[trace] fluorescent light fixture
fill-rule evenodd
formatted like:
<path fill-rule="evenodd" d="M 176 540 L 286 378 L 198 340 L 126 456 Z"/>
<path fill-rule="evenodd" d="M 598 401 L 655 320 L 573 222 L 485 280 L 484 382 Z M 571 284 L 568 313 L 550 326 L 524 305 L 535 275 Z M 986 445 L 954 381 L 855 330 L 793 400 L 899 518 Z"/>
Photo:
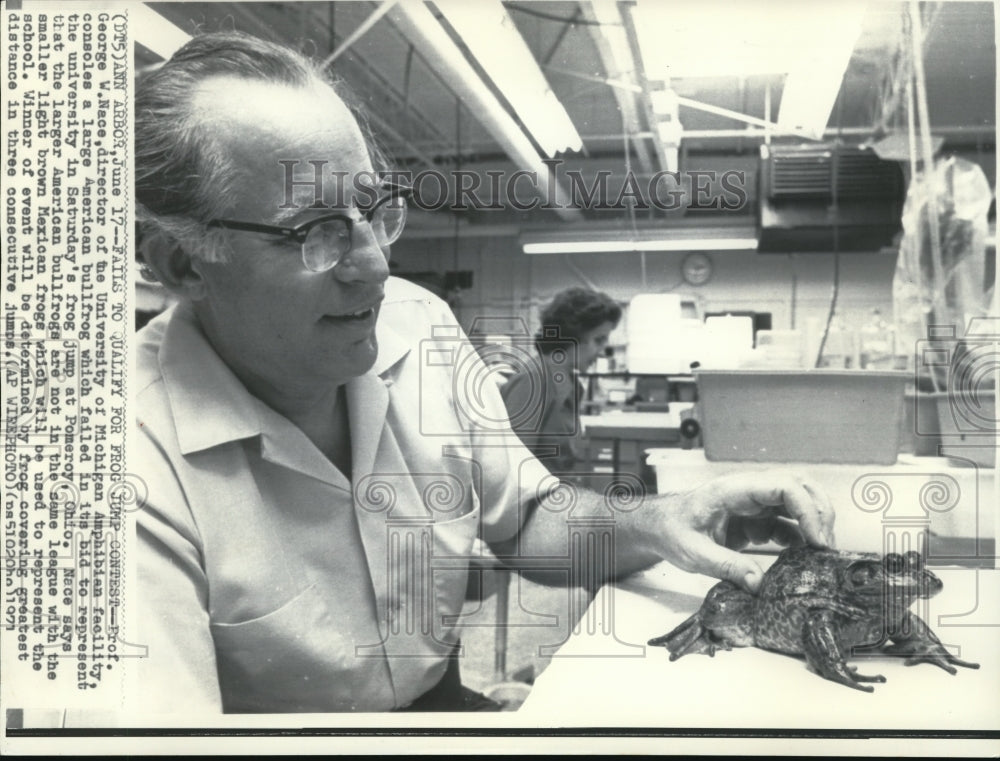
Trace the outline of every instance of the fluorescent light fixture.
<path fill-rule="evenodd" d="M 555 213 L 568 222 L 581 222 L 582 214 L 562 182 L 553 177 L 550 185 L 549 169 L 543 162 L 536 147 L 471 65 L 466 56 L 423 0 L 399 0 L 388 15 L 405 40 L 421 52 L 430 69 L 459 97 L 471 113 L 494 138 L 519 168 L 534 172 L 537 179 L 536 193 L 540 199 L 547 198 L 551 189 L 556 198 Z"/>
<path fill-rule="evenodd" d="M 138 3 L 133 0 L 104 0 L 98 4 L 100 10 L 112 12 L 119 10 L 127 13 L 131 36 L 134 40 L 165 60 L 169 59 L 178 49 L 191 39 L 190 35 L 151 8 L 145 3 Z M 54 4 L 49 0 L 23 0 L 22 9 L 26 11 L 51 11 Z M 59 9 L 65 11 L 67 5 L 63 4 Z"/>
<path fill-rule="evenodd" d="M 191 36 L 145 4 L 128 4 L 128 16 L 133 38 L 139 43 L 165 60 L 169 59 L 175 52 L 190 40 Z"/>
<path fill-rule="evenodd" d="M 826 128 L 855 45 L 860 34 L 866 7 L 863 2 L 837 3 L 834 13 L 822 13 L 822 34 L 816 34 L 807 52 L 791 66 L 782 91 L 781 104 L 777 122 L 778 128 L 804 132 L 820 140 Z"/>
<path fill-rule="evenodd" d="M 467 46 L 482 68 L 511 105 L 524 125 L 549 157 L 568 150 L 581 151 L 583 143 L 565 109 L 556 97 L 537 64 L 534 56 L 499 0 L 436 0 L 436 5 Z"/>
<path fill-rule="evenodd" d="M 525 254 L 561 254 L 586 253 L 643 252 L 720 251 L 725 250 L 756 250 L 758 243 L 757 237 L 746 238 L 699 238 L 677 239 L 623 240 L 540 241 L 536 242 L 523 242 L 522 247 Z"/>
<path fill-rule="evenodd" d="M 644 81 L 638 51 L 633 50 L 633 21 L 630 9 L 620 8 L 617 0 L 590 0 L 589 14 L 585 13 L 589 20 L 597 22 L 593 36 L 609 85 L 623 87 L 635 93 L 636 97 L 631 97 L 620 91 L 615 92 L 625 132 L 641 133 L 640 121 L 647 121 L 652 131 L 652 147 L 661 169 L 667 171 L 678 170 L 679 138 L 673 142 L 669 139 L 680 129 L 675 102 L 673 112 L 665 112 L 677 126 L 660 129 L 657 123 L 669 120 L 661 113 L 659 118 L 639 118 L 640 109 L 650 109 L 650 99 L 661 96 L 647 87 Z M 635 144 L 639 161 L 644 170 L 651 173 L 653 160 L 643 140 L 636 139 Z"/>
<path fill-rule="evenodd" d="M 629 84 L 634 84 L 634 71 L 635 67 L 631 48 L 625 28 L 623 19 L 617 5 L 616 0 L 591 0 L 591 7 L 594 18 L 600 25 L 601 33 L 608 46 L 615 69 L 606 72 L 610 78 L 627 80 Z M 636 85 L 636 91 L 641 93 L 641 88 Z"/>

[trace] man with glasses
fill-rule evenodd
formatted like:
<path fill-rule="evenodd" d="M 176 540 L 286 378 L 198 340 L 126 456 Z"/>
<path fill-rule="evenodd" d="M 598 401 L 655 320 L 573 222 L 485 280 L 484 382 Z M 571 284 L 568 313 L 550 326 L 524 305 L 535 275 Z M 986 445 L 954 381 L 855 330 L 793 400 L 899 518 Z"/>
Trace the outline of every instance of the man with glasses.
<path fill-rule="evenodd" d="M 383 176 L 381 159 L 338 89 L 304 56 L 239 33 L 198 36 L 138 84 L 136 102 L 136 191 L 144 267 L 180 299 L 178 304 L 138 334 L 137 428 L 130 440 L 130 468 L 146 480 L 149 497 L 138 516 L 137 632 L 149 655 L 133 664 L 142 697 L 133 707 L 141 711 L 228 712 L 464 710 L 495 706 L 460 685 L 457 670 L 459 619 L 477 534 L 502 555 L 555 559 L 567 555 L 567 514 L 553 490 L 556 482 L 505 426 L 504 404 L 491 384 L 476 389 L 475 410 L 494 427 L 471 424 L 455 358 L 473 356 L 448 307 L 419 287 L 389 277 L 388 249 L 403 231 L 407 190 L 399 185 L 358 180 Z M 688 494 L 646 499 L 639 508 L 615 516 L 617 544 L 613 562 L 595 557 L 592 578 L 614 579 L 665 558 L 688 570 L 709 573 L 754 589 L 761 572 L 753 562 L 720 544 L 726 537 L 791 540 L 798 530 L 814 545 L 832 542 L 833 513 L 823 495 L 790 475 L 720 480 Z M 598 494 L 576 494 L 574 517 L 605 516 L 609 508 Z"/>

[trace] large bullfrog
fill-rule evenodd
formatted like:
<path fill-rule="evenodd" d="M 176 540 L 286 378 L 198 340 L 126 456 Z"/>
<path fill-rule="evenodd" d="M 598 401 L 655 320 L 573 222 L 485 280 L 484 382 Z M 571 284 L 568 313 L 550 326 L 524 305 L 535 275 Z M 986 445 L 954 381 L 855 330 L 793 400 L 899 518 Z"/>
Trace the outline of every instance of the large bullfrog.
<path fill-rule="evenodd" d="M 875 652 L 906 656 L 905 664 L 932 663 L 955 675 L 952 664 L 975 669 L 979 665 L 962 661 L 949 653 L 928 626 L 908 609 L 917 598 L 930 598 L 942 589 L 942 581 L 925 567 L 920 553 L 878 555 L 797 547 L 784 550 L 762 579 L 757 595 L 752 595 L 727 581 L 716 584 L 709 592 L 699 611 L 666 635 L 649 640 L 649 645 L 663 645 L 670 650 L 672 661 L 688 653 L 702 653 L 714 656 L 715 650 L 751 646 L 803 656 L 822 677 L 870 693 L 874 688 L 862 682 L 885 682 L 884 676 L 860 674 L 845 661 L 863 647 L 868 652 L 890 640 L 894 643 Z"/>

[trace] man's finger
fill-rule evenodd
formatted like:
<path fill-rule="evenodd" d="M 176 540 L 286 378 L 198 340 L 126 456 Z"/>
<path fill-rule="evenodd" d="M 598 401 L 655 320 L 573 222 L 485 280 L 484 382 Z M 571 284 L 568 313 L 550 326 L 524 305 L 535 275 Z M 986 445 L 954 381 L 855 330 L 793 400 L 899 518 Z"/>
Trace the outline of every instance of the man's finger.
<path fill-rule="evenodd" d="M 806 481 L 803 485 L 807 491 L 819 506 L 820 519 L 823 526 L 823 531 L 827 541 L 827 545 L 832 549 L 835 544 L 835 537 L 834 526 L 836 517 L 836 513 L 828 495 L 825 490 L 814 487 L 810 482 Z"/>
<path fill-rule="evenodd" d="M 741 588 L 753 593 L 758 590 L 764 573 L 759 565 L 751 558 L 717 544 L 703 534 L 693 536 L 687 548 L 689 559 L 695 567 L 688 569 L 732 582 Z"/>
<path fill-rule="evenodd" d="M 723 487 L 720 501 L 732 515 L 755 516 L 770 509 L 800 522 L 805 539 L 811 544 L 820 547 L 832 546 L 834 539 L 833 528 L 835 516 L 832 504 L 824 491 L 796 474 L 782 471 L 734 475 L 723 479 L 719 485 Z"/>
<path fill-rule="evenodd" d="M 806 486 L 805 482 L 793 477 L 786 477 L 780 487 L 780 498 L 786 514 L 797 521 L 807 542 L 813 546 L 822 547 L 831 546 L 833 515 L 831 506 L 815 496 L 816 490 Z"/>

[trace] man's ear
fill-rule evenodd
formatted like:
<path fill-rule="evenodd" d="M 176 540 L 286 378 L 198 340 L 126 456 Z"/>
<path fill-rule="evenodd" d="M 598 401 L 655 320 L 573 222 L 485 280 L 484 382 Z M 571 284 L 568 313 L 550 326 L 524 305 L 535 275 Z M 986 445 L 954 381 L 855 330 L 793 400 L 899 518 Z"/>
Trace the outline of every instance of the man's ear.
<path fill-rule="evenodd" d="M 162 232 L 158 231 L 143 236 L 142 245 L 142 260 L 163 286 L 176 295 L 194 301 L 202 300 L 206 294 L 205 283 L 196 259 L 189 254 L 174 238 Z"/>

